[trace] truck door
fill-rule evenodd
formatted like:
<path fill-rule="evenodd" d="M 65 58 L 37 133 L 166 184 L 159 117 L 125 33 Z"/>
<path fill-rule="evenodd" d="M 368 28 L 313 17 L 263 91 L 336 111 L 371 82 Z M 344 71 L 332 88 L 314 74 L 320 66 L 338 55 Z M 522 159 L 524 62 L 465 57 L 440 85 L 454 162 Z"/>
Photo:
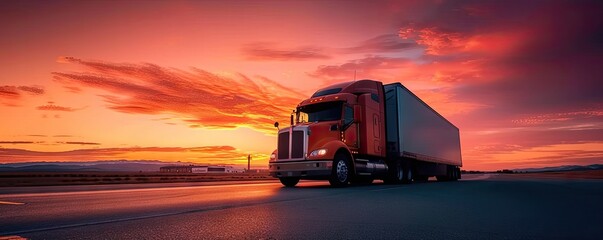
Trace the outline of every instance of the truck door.
<path fill-rule="evenodd" d="M 362 116 L 364 122 L 360 125 L 362 128 L 360 132 L 362 138 L 366 145 L 361 146 L 361 152 L 368 155 L 385 156 L 385 150 L 382 142 L 384 135 L 382 132 L 383 125 L 381 116 L 380 105 L 380 99 L 377 94 L 372 93 L 372 94 L 367 93 L 360 96 L 359 99 L 359 103 L 365 107 Z"/>

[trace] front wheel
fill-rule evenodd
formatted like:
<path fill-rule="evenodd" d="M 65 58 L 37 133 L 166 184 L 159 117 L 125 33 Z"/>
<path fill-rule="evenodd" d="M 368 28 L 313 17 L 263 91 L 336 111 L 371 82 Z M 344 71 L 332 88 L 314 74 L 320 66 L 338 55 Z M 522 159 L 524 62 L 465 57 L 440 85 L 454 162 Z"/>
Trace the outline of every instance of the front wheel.
<path fill-rule="evenodd" d="M 280 181 L 284 186 L 289 187 L 293 187 L 301 180 L 298 178 L 294 178 L 288 177 L 286 178 L 279 178 Z"/>
<path fill-rule="evenodd" d="M 331 186 L 336 187 L 342 187 L 347 186 L 351 178 L 352 174 L 352 169 L 351 169 L 348 157 L 342 154 L 337 154 L 333 162 L 333 167 L 330 179 L 329 180 Z"/>

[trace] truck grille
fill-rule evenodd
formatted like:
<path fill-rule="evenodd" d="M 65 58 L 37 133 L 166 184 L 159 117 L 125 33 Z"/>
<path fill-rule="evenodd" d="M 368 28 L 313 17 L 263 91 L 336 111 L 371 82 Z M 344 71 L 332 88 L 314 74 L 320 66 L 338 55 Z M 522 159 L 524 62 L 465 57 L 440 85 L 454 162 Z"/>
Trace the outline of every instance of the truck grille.
<path fill-rule="evenodd" d="M 303 158 L 304 138 L 304 132 L 302 131 L 293 131 L 292 138 L 291 157 L 294 158 Z"/>
<path fill-rule="evenodd" d="M 277 141 L 278 147 L 278 154 L 277 159 L 298 159 L 304 157 L 305 143 L 305 138 L 304 140 L 305 135 L 303 130 L 294 130 L 290 136 L 289 131 L 279 133 Z"/>
<path fill-rule="evenodd" d="M 283 132 L 278 135 L 278 159 L 288 159 L 289 157 L 289 132 Z"/>

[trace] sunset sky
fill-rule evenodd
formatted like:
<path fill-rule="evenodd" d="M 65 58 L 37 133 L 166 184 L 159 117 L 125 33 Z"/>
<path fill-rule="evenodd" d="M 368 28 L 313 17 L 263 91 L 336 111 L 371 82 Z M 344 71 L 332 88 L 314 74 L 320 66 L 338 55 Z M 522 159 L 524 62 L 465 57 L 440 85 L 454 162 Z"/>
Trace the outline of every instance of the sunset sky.
<path fill-rule="evenodd" d="M 267 168 L 268 156 L 276 147 L 274 120 L 285 124 L 295 105 L 321 87 L 355 78 L 380 80 L 385 83 L 400 82 L 460 128 L 464 169 L 483 170 L 603 163 L 603 16 L 603 1 L 436 1 L 0 1 L 0 163 L 44 161 L 154 160 L 246 165 L 248 153 L 253 156 L 252 167 Z"/>

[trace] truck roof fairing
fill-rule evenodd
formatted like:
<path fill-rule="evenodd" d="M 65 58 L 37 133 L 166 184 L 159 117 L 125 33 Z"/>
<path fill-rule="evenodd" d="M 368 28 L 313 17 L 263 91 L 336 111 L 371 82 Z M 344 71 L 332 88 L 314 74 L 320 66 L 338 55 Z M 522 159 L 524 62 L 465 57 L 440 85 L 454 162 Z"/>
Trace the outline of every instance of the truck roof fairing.
<path fill-rule="evenodd" d="M 301 107 L 314 104 L 321 103 L 339 101 L 343 101 L 351 104 L 355 104 L 356 100 L 354 95 L 349 93 L 336 93 L 338 94 L 333 94 L 329 95 L 316 97 L 307 99 L 298 104 L 297 107 Z"/>
<path fill-rule="evenodd" d="M 359 94 L 368 93 L 373 93 L 378 94 L 378 87 L 380 82 L 373 80 L 365 79 L 363 80 L 352 81 L 339 83 L 320 89 L 313 94 L 311 98 L 323 96 L 328 96 L 332 94 L 343 93 Z"/>

